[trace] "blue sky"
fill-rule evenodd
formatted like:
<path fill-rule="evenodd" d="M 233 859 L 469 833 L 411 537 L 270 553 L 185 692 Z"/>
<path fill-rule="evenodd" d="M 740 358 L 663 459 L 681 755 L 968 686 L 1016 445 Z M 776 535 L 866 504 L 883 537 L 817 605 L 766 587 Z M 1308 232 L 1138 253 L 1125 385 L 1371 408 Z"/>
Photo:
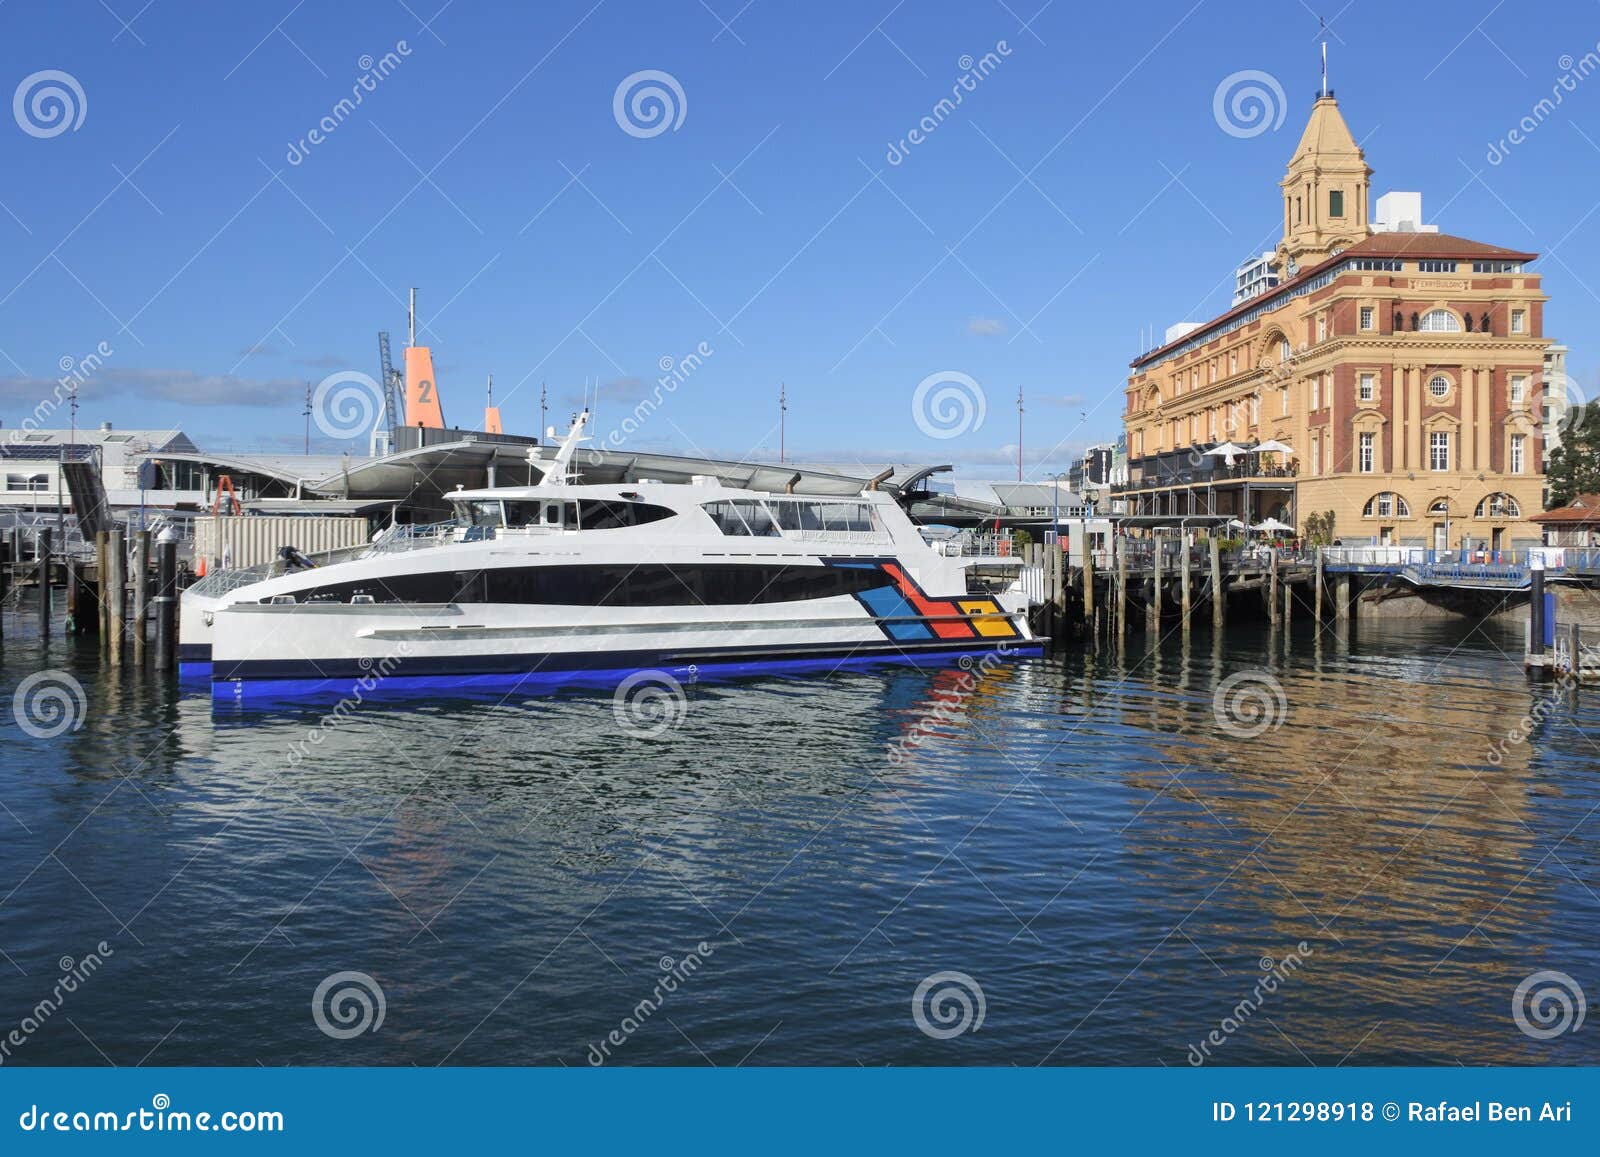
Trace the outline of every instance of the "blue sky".
<path fill-rule="evenodd" d="M 305 384 L 341 370 L 375 371 L 377 329 L 403 340 L 406 288 L 416 284 L 450 422 L 477 425 L 490 371 L 510 429 L 535 432 L 540 382 L 563 420 L 588 381 L 601 383 L 598 426 L 616 425 L 671 359 L 706 343 L 714 352 L 634 434 L 638 448 L 775 457 L 778 381 L 788 383 L 790 457 L 957 461 L 972 477 L 1014 474 L 1017 389 L 1027 396 L 1027 473 L 1066 468 L 1070 449 L 1117 432 L 1123 382 L 1143 332 L 1225 309 L 1233 265 L 1276 242 L 1278 184 L 1318 85 L 1318 16 L 1300 3 L 1081 5 L 1036 0 L 792 4 L 769 0 L 484 4 L 468 0 L 207 4 L 160 0 L 12 0 L 0 6 L 0 96 L 43 69 L 69 73 L 84 93 L 78 127 L 41 137 L 0 116 L 0 418 L 14 428 L 73 359 L 106 342 L 112 352 L 82 390 L 81 423 L 181 427 L 212 447 L 299 448 Z M 1451 233 L 1545 253 L 1546 332 L 1572 346 L 1572 367 L 1588 390 L 1596 361 L 1585 335 L 1600 308 L 1600 74 L 1573 81 L 1554 110 L 1534 110 L 1600 43 L 1600 4 L 1392 3 L 1324 3 L 1332 85 L 1374 171 L 1374 190 L 1421 189 L 1427 218 Z M 987 417 L 957 438 L 930 438 L 913 419 L 912 395 L 928 375 L 956 373 L 978 383 Z M 1244 69 L 1269 73 L 1284 93 L 1282 123 L 1252 136 L 1225 133 L 1213 112 L 1218 84 Z M 619 83 L 643 69 L 669 73 L 684 94 L 676 127 L 648 137 L 624 132 L 612 110 Z M 999 61 L 899 164 L 886 156 L 987 52 Z M 387 52 L 399 61 L 319 143 L 287 156 Z M 1495 164 L 1488 154 L 1526 116 L 1538 123 Z M 317 435 L 315 450 L 366 450 Z"/>

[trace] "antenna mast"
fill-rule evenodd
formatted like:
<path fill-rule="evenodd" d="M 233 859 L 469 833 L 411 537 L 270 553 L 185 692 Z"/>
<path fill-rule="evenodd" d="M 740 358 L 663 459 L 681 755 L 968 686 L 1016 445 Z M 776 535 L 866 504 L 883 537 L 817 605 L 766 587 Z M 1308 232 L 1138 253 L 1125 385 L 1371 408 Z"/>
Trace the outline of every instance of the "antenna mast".
<path fill-rule="evenodd" d="M 1023 479 L 1023 417 L 1024 409 L 1023 389 L 1019 386 L 1017 401 L 1018 423 L 1017 472 L 1017 478 L 1020 483 Z"/>
<path fill-rule="evenodd" d="M 1327 47 L 1326 34 L 1327 28 L 1325 19 L 1319 17 L 1319 23 L 1324 34 L 1321 44 L 1322 68 L 1322 80 L 1321 97 L 1326 98 L 1329 94 L 1327 80 Z"/>
<path fill-rule="evenodd" d="M 780 381 L 780 394 L 779 398 L 780 410 L 780 464 L 785 461 L 786 437 L 786 414 L 787 410 L 786 399 L 786 385 Z"/>
<path fill-rule="evenodd" d="M 415 346 L 416 293 L 416 288 L 412 287 L 409 292 L 408 319 L 408 346 Z"/>

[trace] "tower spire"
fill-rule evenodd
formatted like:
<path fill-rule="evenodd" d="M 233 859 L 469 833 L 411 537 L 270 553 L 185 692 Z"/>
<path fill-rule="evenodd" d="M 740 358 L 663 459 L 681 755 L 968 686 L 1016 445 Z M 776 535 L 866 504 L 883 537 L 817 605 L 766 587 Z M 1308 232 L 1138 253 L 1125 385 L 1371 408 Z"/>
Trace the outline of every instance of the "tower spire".
<path fill-rule="evenodd" d="M 1325 19 L 1319 17 L 1319 21 L 1323 34 L 1321 43 L 1322 73 L 1321 97 L 1326 98 L 1329 94 L 1327 79 L 1327 44 L 1326 35 L 1327 29 Z"/>

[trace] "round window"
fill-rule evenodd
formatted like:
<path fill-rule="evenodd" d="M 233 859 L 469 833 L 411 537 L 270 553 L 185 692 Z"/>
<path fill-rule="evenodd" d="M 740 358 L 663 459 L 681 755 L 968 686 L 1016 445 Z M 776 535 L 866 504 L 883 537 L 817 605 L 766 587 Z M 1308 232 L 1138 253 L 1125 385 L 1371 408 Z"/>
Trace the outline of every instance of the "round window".
<path fill-rule="evenodd" d="M 1438 400 L 1447 396 L 1450 390 L 1450 380 L 1441 374 L 1430 379 L 1428 388 L 1431 395 Z"/>

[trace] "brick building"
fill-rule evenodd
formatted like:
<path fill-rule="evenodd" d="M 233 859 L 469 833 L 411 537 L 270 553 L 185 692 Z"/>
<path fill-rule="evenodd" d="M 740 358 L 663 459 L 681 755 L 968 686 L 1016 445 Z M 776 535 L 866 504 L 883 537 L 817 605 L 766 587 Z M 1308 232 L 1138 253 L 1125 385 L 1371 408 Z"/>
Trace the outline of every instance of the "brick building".
<path fill-rule="evenodd" d="M 1375 541 L 1453 548 L 1464 542 L 1506 548 L 1538 542 L 1539 530 L 1529 519 L 1541 509 L 1544 337 L 1541 279 L 1526 268 L 1537 255 L 1431 231 L 1414 220 L 1373 223 L 1369 207 L 1370 171 L 1331 93 L 1318 98 L 1282 183 L 1284 235 L 1274 254 L 1278 283 L 1133 361 L 1123 418 L 1128 440 L 1127 510 L 1150 521 L 1278 518 L 1303 528 L 1308 514 L 1334 511 L 1336 533 L 1345 543 Z M 1288 449 L 1257 453 L 1252 448 L 1272 441 Z M 1228 442 L 1244 452 L 1207 453 Z"/>

